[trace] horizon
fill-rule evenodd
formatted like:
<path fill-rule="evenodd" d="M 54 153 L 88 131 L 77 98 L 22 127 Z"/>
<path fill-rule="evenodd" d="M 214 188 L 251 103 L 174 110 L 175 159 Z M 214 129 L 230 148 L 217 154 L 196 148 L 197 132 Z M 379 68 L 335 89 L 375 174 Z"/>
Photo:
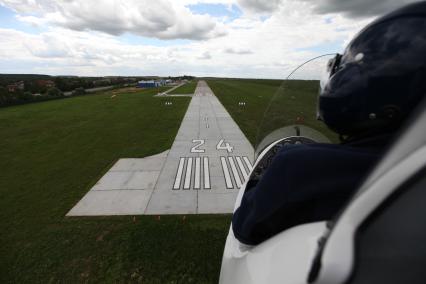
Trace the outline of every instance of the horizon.
<path fill-rule="evenodd" d="M 251 79 L 281 79 L 299 64 L 320 54 L 341 52 L 352 37 L 367 24 L 380 15 L 413 0 L 400 1 L 390 0 L 373 3 L 363 0 L 348 5 L 347 1 L 323 0 L 315 2 L 308 0 L 180 0 L 176 1 L 162 0 L 156 2 L 131 0 L 127 1 L 106 0 L 90 2 L 80 0 L 64 1 L 41 0 L 27 1 L 0 0 L 0 38 L 3 43 L 0 47 L 0 73 L 17 74 L 44 74 L 52 76 L 79 76 L 83 77 L 130 76 L 180 76 L 184 74 L 199 77 L 238 78 Z"/>
<path fill-rule="evenodd" d="M 203 76 L 199 77 L 188 74 L 171 76 L 171 75 L 162 76 L 154 75 L 130 75 L 126 76 L 120 75 L 116 75 L 94 76 L 90 76 L 68 75 L 57 75 L 41 74 L 19 73 L 0 73 L 0 76 L 38 76 L 61 77 L 67 77 L 90 78 L 100 78 L 117 77 L 130 78 L 134 77 L 147 78 L 172 78 L 189 77 L 193 77 L 193 80 L 215 79 L 248 80 L 287 80 L 282 78 L 276 79 L 278 78 L 267 78 L 245 77 L 247 78 L 239 77 L 227 77 L 207 76 Z M 320 79 L 301 79 L 296 78 L 290 80 L 318 81 Z"/>

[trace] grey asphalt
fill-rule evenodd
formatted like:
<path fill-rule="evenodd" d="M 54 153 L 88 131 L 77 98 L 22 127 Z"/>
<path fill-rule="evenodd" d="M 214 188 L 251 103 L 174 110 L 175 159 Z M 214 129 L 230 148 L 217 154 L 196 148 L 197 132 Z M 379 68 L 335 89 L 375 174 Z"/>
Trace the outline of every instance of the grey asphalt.
<path fill-rule="evenodd" d="M 204 81 L 200 81 L 196 89 L 171 149 L 161 154 L 141 159 L 120 159 L 83 198 L 67 215 L 72 216 L 99 215 L 182 214 L 232 213 L 234 204 L 239 188 L 246 178 L 251 169 L 253 161 L 254 151 L 251 145 L 237 125 Z"/>
<path fill-rule="evenodd" d="M 181 83 L 181 84 L 175 86 L 165 91 L 166 92 L 158 93 L 156 96 L 155 94 L 156 98 L 158 96 L 176 96 L 174 95 L 169 95 L 169 93 L 182 86 L 186 84 L 185 83 Z M 191 94 L 190 96 L 192 96 Z"/>

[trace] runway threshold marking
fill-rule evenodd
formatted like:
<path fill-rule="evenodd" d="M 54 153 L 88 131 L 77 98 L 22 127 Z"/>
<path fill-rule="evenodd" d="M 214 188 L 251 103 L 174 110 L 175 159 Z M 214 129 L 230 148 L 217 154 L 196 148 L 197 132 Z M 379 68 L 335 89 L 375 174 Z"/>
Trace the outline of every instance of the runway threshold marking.
<path fill-rule="evenodd" d="M 192 166 L 193 158 L 188 158 L 187 160 L 187 164 L 186 171 L 185 180 L 183 189 L 188 190 L 186 189 L 190 189 L 191 181 L 192 170 Z"/>
<path fill-rule="evenodd" d="M 228 157 L 228 158 L 231 168 L 236 184 L 236 185 L 238 189 L 241 188 L 242 184 L 239 174 L 234 161 L 233 157 Z"/>
<path fill-rule="evenodd" d="M 204 173 L 204 189 L 211 189 L 210 180 L 209 162 L 209 158 L 208 157 L 204 157 L 203 159 Z"/>
<path fill-rule="evenodd" d="M 227 163 L 225 157 L 220 157 L 221 162 L 225 180 L 226 186 L 229 189 L 233 188 L 233 185 L 231 179 L 230 174 Z"/>
<path fill-rule="evenodd" d="M 248 167 L 250 173 L 253 169 L 253 167 L 250 161 L 247 157 L 243 157 L 243 158 L 245 162 L 247 167 Z"/>
<path fill-rule="evenodd" d="M 249 174 L 246 170 L 243 164 L 241 157 L 236 157 L 237 163 L 240 169 L 243 176 L 244 181 L 245 179 L 246 181 L 249 176 Z"/>
<path fill-rule="evenodd" d="M 191 188 L 191 184 L 193 185 L 193 189 L 211 189 L 210 175 L 209 162 L 209 157 L 182 157 L 179 159 L 179 163 L 174 183 L 173 190 L 177 190 L 181 189 L 187 190 Z M 181 184 L 183 179 L 183 185 Z"/>
<path fill-rule="evenodd" d="M 181 179 L 183 171 L 185 159 L 184 158 L 180 158 L 179 164 L 176 176 L 175 181 L 173 188 L 175 190 L 179 189 L 180 187 Z"/>
<path fill-rule="evenodd" d="M 201 159 L 202 158 L 198 157 L 196 158 L 195 159 L 195 170 L 194 185 L 194 189 L 200 189 L 201 171 L 200 162 L 201 164 Z"/>
<path fill-rule="evenodd" d="M 173 190 L 177 190 L 181 189 L 188 190 L 192 188 L 197 190 L 202 188 L 205 189 L 211 189 L 209 162 L 209 157 L 181 157 L 179 162 L 174 183 Z M 242 161 L 247 159 L 247 160 L 251 168 L 251 164 L 247 157 L 231 156 L 226 157 L 222 156 L 220 160 L 224 177 L 226 188 L 231 189 L 235 188 L 239 189 L 249 176 L 248 173 L 247 168 Z"/>

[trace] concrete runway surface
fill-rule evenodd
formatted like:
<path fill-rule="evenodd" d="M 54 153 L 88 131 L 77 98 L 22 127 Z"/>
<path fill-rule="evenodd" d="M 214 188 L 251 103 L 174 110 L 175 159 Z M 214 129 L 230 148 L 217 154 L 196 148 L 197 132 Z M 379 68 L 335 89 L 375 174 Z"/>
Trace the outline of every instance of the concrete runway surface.
<path fill-rule="evenodd" d="M 66 216 L 126 215 L 189 214 L 232 213 L 233 208 L 239 187 L 243 184 L 251 169 L 254 155 L 252 146 L 234 121 L 204 81 L 200 81 L 198 84 L 174 142 L 170 150 L 157 155 L 140 159 L 120 159 L 76 205 Z"/>

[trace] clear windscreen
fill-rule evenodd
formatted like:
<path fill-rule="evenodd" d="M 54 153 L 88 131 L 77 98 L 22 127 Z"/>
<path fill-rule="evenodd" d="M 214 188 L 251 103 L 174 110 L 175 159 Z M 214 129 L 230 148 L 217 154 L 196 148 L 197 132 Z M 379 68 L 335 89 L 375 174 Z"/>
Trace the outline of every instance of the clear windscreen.
<path fill-rule="evenodd" d="M 287 137 L 302 136 L 309 138 L 317 142 L 324 143 L 332 143 L 338 141 L 337 135 L 327 128 L 325 124 L 317 119 L 317 102 L 320 86 L 320 82 L 326 70 L 329 60 L 333 58 L 336 54 L 325 55 L 308 60 L 292 71 L 282 83 L 270 101 L 265 111 L 259 128 L 257 132 L 255 148 L 255 159 L 267 146 L 276 141 Z"/>

